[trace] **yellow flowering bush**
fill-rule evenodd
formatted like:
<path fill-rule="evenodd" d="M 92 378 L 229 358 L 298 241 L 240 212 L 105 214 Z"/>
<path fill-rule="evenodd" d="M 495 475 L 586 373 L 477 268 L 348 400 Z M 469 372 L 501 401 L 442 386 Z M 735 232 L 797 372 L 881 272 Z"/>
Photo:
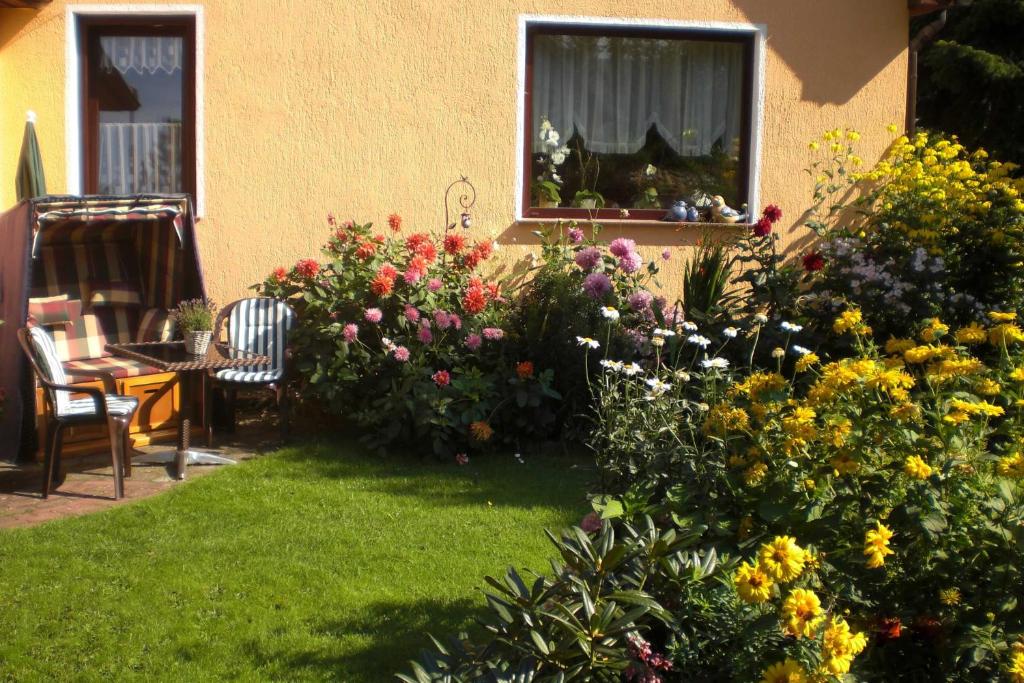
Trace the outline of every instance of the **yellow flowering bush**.
<path fill-rule="evenodd" d="M 823 239 L 817 249 L 824 267 L 810 274 L 813 295 L 829 320 L 837 312 L 834 305 L 838 299 L 855 303 L 864 311 L 865 323 L 884 335 L 905 336 L 907 322 L 937 315 L 953 325 L 976 319 L 982 311 L 1000 304 L 1019 309 L 1024 301 L 1024 181 L 1013 164 L 990 160 L 984 150 L 969 151 L 954 138 L 924 133 L 897 138 L 879 164 L 865 171 L 854 151 L 854 140 L 836 130 L 825 134 L 832 141 L 813 150 L 809 172 L 815 180 L 815 203 L 808 223 Z M 1024 336 L 1019 328 L 1009 320 L 1009 327 L 991 333 Z M 974 330 L 966 329 L 961 336 L 964 343 L 981 343 Z"/>

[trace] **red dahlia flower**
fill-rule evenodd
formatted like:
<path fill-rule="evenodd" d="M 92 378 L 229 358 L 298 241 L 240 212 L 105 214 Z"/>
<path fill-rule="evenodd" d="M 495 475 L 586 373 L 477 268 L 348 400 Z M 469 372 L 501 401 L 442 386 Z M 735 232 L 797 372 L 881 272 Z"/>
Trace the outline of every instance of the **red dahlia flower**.
<path fill-rule="evenodd" d="M 782 217 L 782 210 L 776 205 L 772 204 L 767 206 L 764 210 L 763 215 L 766 218 L 772 223 L 778 222 Z"/>
<path fill-rule="evenodd" d="M 400 215 L 394 213 L 389 215 L 387 220 L 390 228 L 393 232 L 399 232 L 401 229 L 402 219 Z"/>
<path fill-rule="evenodd" d="M 753 234 L 758 237 L 763 237 L 772 233 L 772 222 L 765 216 L 758 220 L 753 227 Z"/>
<path fill-rule="evenodd" d="M 528 361 L 522 361 L 517 364 L 516 369 L 516 373 L 519 378 L 524 380 L 532 377 L 534 373 L 534 366 L 532 362 Z"/>
<path fill-rule="evenodd" d="M 487 297 L 482 287 L 469 287 L 466 292 L 463 298 L 463 307 L 468 314 L 473 315 L 480 313 L 486 308 L 487 302 Z"/>
<path fill-rule="evenodd" d="M 316 276 L 319 271 L 319 266 L 316 260 L 310 259 L 302 259 L 297 262 L 295 268 L 298 274 L 303 277 L 310 278 Z"/>
<path fill-rule="evenodd" d="M 803 265 L 806 271 L 811 272 L 815 272 L 820 270 L 824 267 L 825 263 L 823 256 L 817 252 L 810 252 L 803 257 Z"/>
<path fill-rule="evenodd" d="M 459 254 L 465 247 L 466 241 L 463 235 L 456 233 L 452 233 L 445 237 L 443 246 L 445 252 L 453 256 Z"/>
<path fill-rule="evenodd" d="M 438 387 L 442 387 L 446 386 L 450 384 L 450 373 L 446 370 L 439 370 L 432 375 L 432 379 Z"/>
<path fill-rule="evenodd" d="M 383 297 L 388 295 L 392 292 L 394 284 L 394 279 L 378 274 L 371 282 L 370 287 L 371 292 L 377 296 Z"/>
<path fill-rule="evenodd" d="M 355 257 L 363 261 L 369 260 L 376 253 L 376 246 L 373 242 L 365 241 L 355 250 Z"/>

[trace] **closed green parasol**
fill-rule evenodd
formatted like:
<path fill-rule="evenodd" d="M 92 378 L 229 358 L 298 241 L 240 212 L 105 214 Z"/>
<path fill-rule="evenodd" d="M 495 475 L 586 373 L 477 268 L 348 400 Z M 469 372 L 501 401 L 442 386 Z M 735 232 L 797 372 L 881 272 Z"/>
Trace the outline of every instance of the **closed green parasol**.
<path fill-rule="evenodd" d="M 16 178 L 16 188 L 18 201 L 35 197 L 44 196 L 46 192 L 45 177 L 35 127 L 36 116 L 34 112 L 28 111 L 27 118 Z"/>

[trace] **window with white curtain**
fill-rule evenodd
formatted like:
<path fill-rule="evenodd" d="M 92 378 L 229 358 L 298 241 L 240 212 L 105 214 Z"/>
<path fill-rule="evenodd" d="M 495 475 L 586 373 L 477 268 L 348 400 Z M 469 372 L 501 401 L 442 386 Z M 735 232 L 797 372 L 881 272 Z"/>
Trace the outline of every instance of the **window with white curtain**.
<path fill-rule="evenodd" d="M 107 18 L 83 25 L 87 58 L 83 66 L 86 94 L 84 118 L 83 155 L 87 192 L 103 194 L 165 193 L 195 192 L 194 89 L 194 24 L 192 18 L 157 18 L 123 21 Z"/>
<path fill-rule="evenodd" d="M 752 40 L 745 36 L 709 31 L 640 30 L 630 27 L 571 27 L 540 24 L 527 27 L 526 113 L 526 186 L 523 191 L 527 216 L 575 216 L 603 209 L 609 217 L 627 208 L 632 218 L 659 218 L 679 199 L 692 203 L 717 194 L 737 209 L 746 202 L 750 110 L 752 98 Z"/>

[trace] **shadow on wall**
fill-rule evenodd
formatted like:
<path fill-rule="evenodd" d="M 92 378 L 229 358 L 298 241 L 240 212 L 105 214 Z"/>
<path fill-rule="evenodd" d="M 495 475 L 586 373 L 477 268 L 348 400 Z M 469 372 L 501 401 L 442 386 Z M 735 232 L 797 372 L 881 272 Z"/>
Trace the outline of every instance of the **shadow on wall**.
<path fill-rule="evenodd" d="M 906 50 L 909 18 L 906 3 L 901 0 L 864 0 L 833 2 L 818 0 L 731 0 L 750 22 L 768 26 L 768 49 L 783 60 L 802 84 L 801 99 L 821 104 L 844 104 Z M 780 12 L 788 15 L 785 21 L 780 20 Z M 773 84 L 767 83 L 769 94 Z"/>
<path fill-rule="evenodd" d="M 26 9 L 2 9 L 0 12 L 0 51 L 24 29 L 26 25 L 34 19 L 38 13 L 38 10 Z"/>

